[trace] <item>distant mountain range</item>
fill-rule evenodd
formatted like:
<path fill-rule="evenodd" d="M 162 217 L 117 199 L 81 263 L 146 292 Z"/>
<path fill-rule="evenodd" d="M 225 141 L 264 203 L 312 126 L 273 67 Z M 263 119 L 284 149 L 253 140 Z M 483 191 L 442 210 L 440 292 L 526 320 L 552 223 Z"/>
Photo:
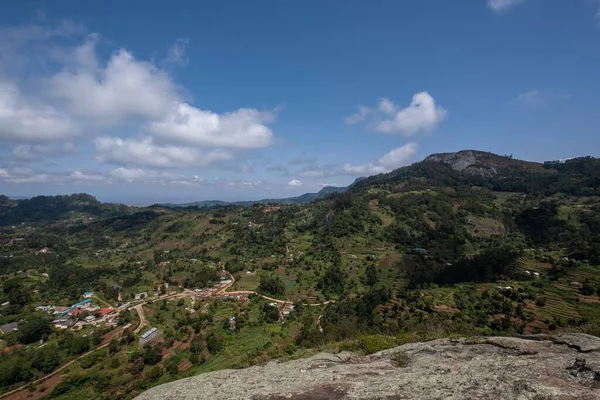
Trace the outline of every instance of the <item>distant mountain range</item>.
<path fill-rule="evenodd" d="M 199 207 L 197 208 L 210 208 L 220 206 L 234 205 L 249 206 L 256 204 L 302 204 L 309 203 L 315 200 L 321 199 L 335 193 L 341 193 L 345 192 L 361 181 L 366 178 L 362 177 L 356 179 L 353 183 L 345 187 L 326 186 L 317 193 L 306 193 L 299 196 L 286 198 L 274 199 L 265 199 L 254 201 L 239 201 L 229 202 L 218 200 L 210 200 L 186 203 L 179 204 L 171 203 L 157 204 L 160 206 L 172 208 Z"/>

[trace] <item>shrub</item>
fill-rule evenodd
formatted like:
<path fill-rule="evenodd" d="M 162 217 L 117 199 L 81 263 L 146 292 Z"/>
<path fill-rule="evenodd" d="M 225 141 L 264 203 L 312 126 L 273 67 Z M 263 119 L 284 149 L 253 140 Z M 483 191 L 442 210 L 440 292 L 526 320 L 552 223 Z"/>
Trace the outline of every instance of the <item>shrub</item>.
<path fill-rule="evenodd" d="M 395 346 L 396 342 L 395 338 L 386 336 L 378 335 L 363 335 L 359 340 L 360 349 L 367 354 L 372 354 Z"/>
<path fill-rule="evenodd" d="M 407 367 L 410 362 L 410 357 L 406 353 L 402 351 L 397 351 L 392 357 L 392 361 L 395 366 L 399 368 L 403 368 Z"/>

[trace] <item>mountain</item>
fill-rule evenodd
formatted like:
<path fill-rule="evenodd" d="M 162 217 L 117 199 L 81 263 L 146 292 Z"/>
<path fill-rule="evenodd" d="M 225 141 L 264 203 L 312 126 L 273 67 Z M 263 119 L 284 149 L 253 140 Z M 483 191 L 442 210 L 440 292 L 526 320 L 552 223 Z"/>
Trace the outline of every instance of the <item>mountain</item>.
<path fill-rule="evenodd" d="M 449 165 L 454 170 L 470 174 L 487 176 L 498 174 L 498 170 L 506 168 L 515 168 L 528 170 L 541 173 L 546 172 L 543 167 L 542 163 L 531 162 L 513 159 L 512 156 L 502 156 L 492 153 L 473 150 L 464 150 L 453 153 L 439 153 L 428 156 L 424 161 L 430 161 L 441 162 Z"/>
<path fill-rule="evenodd" d="M 170 208 L 183 208 L 187 207 L 210 208 L 221 206 L 233 205 L 244 206 L 250 206 L 256 204 L 306 204 L 319 199 L 323 199 L 332 194 L 344 192 L 351 188 L 359 182 L 366 178 L 361 178 L 356 179 L 353 183 L 345 187 L 326 186 L 317 193 L 306 193 L 302 195 L 294 197 L 275 199 L 265 199 L 254 201 L 240 201 L 228 202 L 217 200 L 200 201 L 196 202 L 177 204 L 170 203 L 160 204 L 158 205 Z"/>
<path fill-rule="evenodd" d="M 38 196 L 26 199 L 14 200 L 6 196 L 0 195 L 0 226 L 17 224 L 23 222 L 44 223 L 69 218 L 76 216 L 89 217 L 105 217 L 123 215 L 131 210 L 131 208 L 123 205 L 110 204 L 101 202 L 91 195 L 82 193 L 83 194 L 77 194 L 53 196 Z"/>

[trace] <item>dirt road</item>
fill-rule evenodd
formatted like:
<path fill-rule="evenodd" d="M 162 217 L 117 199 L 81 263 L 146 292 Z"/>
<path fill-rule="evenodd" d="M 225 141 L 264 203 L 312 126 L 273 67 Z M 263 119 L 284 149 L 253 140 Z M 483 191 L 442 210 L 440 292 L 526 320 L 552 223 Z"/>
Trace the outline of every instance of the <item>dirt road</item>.
<path fill-rule="evenodd" d="M 32 382 L 0 395 L 0 399 L 5 398 L 16 393 L 27 389 L 31 385 L 36 385 L 48 379 L 62 371 L 70 366 L 76 362 L 89 355 L 108 346 L 111 343 L 109 342 L 99 346 L 94 349 L 87 352 L 81 355 L 61 366 L 49 374 Z M 131 325 L 129 324 L 121 328 L 121 333 Z"/>

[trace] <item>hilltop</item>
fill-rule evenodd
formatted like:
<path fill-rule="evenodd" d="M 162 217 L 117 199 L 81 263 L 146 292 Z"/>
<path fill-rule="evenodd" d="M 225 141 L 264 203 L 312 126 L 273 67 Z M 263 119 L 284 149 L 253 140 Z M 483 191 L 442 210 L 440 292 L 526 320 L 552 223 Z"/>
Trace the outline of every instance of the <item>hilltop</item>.
<path fill-rule="evenodd" d="M 600 338 L 583 335 L 560 335 L 556 337 L 500 338 L 443 339 L 430 342 L 409 344 L 370 355 L 343 352 L 338 354 L 323 353 L 304 359 L 280 363 L 275 362 L 239 371 L 229 370 L 209 373 L 156 387 L 138 396 L 137 400 L 156 400 L 163 399 L 178 400 L 209 399 L 213 400 L 246 399 L 264 400 L 397 399 L 499 399 L 544 399 L 581 400 L 598 398 L 597 386 L 600 373 Z"/>

